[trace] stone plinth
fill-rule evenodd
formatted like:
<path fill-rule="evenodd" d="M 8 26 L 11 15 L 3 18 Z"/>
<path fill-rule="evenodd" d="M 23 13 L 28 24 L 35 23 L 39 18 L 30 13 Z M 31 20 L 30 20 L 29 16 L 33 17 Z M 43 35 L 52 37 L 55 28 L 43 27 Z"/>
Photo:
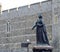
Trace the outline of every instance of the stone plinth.
<path fill-rule="evenodd" d="M 34 46 L 33 48 L 33 52 L 52 52 L 53 47 L 48 45 L 37 45 L 39 46 Z"/>

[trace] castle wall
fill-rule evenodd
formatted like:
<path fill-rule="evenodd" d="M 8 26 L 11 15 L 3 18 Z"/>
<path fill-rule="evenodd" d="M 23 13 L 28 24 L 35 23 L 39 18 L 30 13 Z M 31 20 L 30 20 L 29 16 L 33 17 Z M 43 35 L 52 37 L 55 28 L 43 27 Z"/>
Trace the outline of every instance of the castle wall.
<path fill-rule="evenodd" d="M 7 49 L 5 50 L 9 49 L 8 50 L 10 49 L 13 50 L 17 49 L 15 50 L 19 50 L 21 46 L 21 42 L 25 42 L 27 39 L 31 39 L 30 40 L 32 44 L 31 43 L 30 48 L 34 45 L 36 44 L 36 36 L 35 31 L 36 33 L 35 29 L 33 30 L 31 29 L 36 21 L 38 17 L 39 14 L 41 13 L 43 17 L 43 20 L 46 25 L 47 32 L 48 34 L 49 40 L 51 40 L 52 30 L 52 12 L 51 5 L 51 1 L 45 1 L 47 2 L 42 2 L 40 6 L 40 3 L 31 4 L 29 9 L 28 6 L 20 7 L 19 7 L 17 12 L 16 8 L 3 11 L 1 15 L 0 16 L 0 49 L 5 49 L 3 50 Z M 11 31 L 7 32 L 7 24 L 8 20 L 10 23 L 10 30 Z"/>

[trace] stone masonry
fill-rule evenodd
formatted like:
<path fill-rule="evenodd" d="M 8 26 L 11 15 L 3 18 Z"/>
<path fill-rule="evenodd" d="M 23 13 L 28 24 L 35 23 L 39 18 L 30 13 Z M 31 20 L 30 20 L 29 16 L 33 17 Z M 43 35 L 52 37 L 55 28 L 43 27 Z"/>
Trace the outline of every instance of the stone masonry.
<path fill-rule="evenodd" d="M 56 45 L 54 44 L 55 40 L 55 37 L 54 39 L 55 34 L 54 34 L 55 32 L 58 36 L 59 34 L 58 35 L 57 30 L 59 33 L 59 28 L 56 27 L 60 24 L 55 23 L 58 21 L 59 23 L 59 19 L 56 18 L 58 17 L 54 18 L 55 17 L 54 14 L 54 10 L 56 11 L 55 14 L 59 12 L 57 12 L 57 8 L 55 9 L 51 6 L 53 6 L 55 5 L 54 2 L 55 1 L 49 1 L 51 0 L 47 1 L 44 1 L 40 3 L 39 1 L 39 3 L 35 3 L 30 5 L 30 9 L 28 5 L 26 6 L 20 7 L 19 6 L 17 11 L 17 8 L 15 8 L 7 10 L 2 11 L 2 14 L 0 14 L 0 49 L 2 52 L 6 51 L 6 52 L 10 51 L 8 52 L 18 52 L 16 51 L 20 52 L 21 49 L 22 51 L 21 46 L 21 42 L 25 42 L 28 38 L 31 42 L 31 45 L 29 47 L 31 50 L 32 48 L 36 43 L 36 37 L 35 30 L 33 30 L 31 29 L 36 21 L 38 17 L 39 14 L 42 14 L 44 23 L 46 24 L 47 33 L 48 35 L 49 41 L 51 45 Z M 9 31 L 7 33 L 7 29 L 9 25 Z M 9 20 L 9 24 L 7 27 L 7 24 Z M 59 41 L 58 37 L 57 39 L 57 43 Z M 60 50 L 58 48 L 60 47 L 57 47 L 57 50 Z M 55 47 L 54 50 L 55 51 L 56 51 Z M 52 41 L 53 38 L 53 43 Z M 57 44 L 58 46 L 58 43 Z"/>

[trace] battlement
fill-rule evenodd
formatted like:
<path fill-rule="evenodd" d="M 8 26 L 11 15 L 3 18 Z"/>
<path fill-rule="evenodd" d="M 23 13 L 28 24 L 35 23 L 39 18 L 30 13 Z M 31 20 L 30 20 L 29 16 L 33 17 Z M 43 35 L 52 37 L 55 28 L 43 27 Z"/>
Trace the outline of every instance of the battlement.
<path fill-rule="evenodd" d="M 2 11 L 2 14 L 0 16 L 1 19 L 11 18 L 15 17 L 19 17 L 28 15 L 32 15 L 37 13 L 38 14 L 52 10 L 51 9 L 51 1 L 46 1 L 42 2 L 40 4 L 40 2 L 29 5 L 24 6 L 16 8 L 6 10 Z"/>

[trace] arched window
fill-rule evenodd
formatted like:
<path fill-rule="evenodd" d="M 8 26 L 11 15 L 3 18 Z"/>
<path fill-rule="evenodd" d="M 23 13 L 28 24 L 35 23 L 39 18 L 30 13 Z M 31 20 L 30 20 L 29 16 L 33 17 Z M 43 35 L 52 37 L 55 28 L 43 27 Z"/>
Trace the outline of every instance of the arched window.
<path fill-rule="evenodd" d="M 55 15 L 54 20 L 54 24 L 57 24 L 58 22 L 58 15 Z"/>
<path fill-rule="evenodd" d="M 10 32 L 10 22 L 8 20 L 7 25 L 7 32 Z"/>

